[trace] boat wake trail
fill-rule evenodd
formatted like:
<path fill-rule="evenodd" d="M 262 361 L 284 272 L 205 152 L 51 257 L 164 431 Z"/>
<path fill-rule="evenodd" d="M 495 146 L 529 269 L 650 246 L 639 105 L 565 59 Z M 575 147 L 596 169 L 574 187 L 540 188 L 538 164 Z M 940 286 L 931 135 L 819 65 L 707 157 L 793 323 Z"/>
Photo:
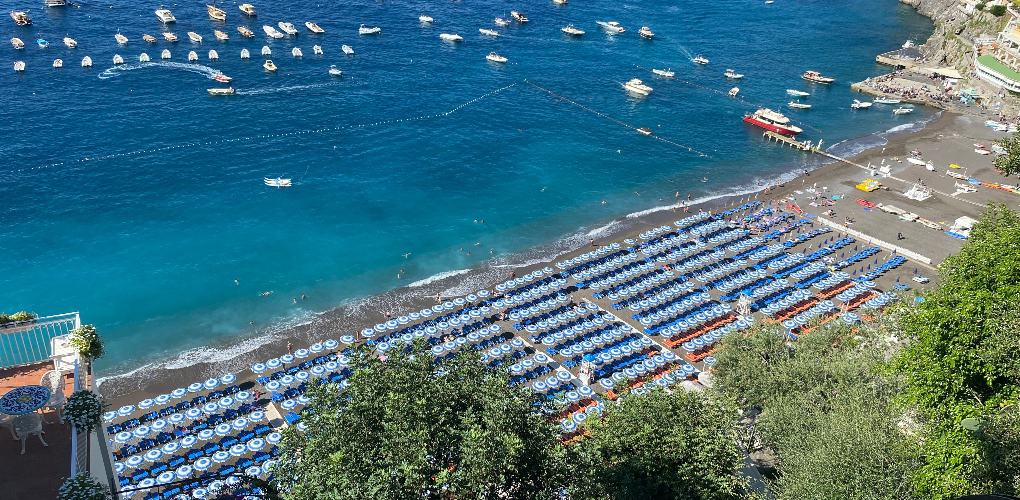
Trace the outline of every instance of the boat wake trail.
<path fill-rule="evenodd" d="M 343 132 L 398 124 L 408 122 L 442 118 L 447 117 L 471 105 L 504 92 L 516 86 L 517 82 L 508 85 L 491 91 L 457 105 L 449 110 L 437 113 L 384 120 L 370 123 L 353 124 L 266 134 L 173 144 L 160 147 L 102 155 L 89 156 L 43 165 L 10 170 L 11 174 L 40 170 L 63 166 L 80 166 L 91 162 L 141 156 L 198 147 L 213 147 L 236 143 L 244 143 L 277 139 L 304 135 Z M 204 68 L 205 66 L 178 64 L 180 66 L 196 66 Z"/>
<path fill-rule="evenodd" d="M 579 103 L 528 80 L 524 80 L 524 82 L 556 99 L 567 103 L 625 128 L 638 132 L 639 128 L 625 122 Z M 652 135 L 650 138 L 702 157 L 709 158 L 708 154 L 694 148 L 657 135 Z"/>
<path fill-rule="evenodd" d="M 340 81 L 334 82 L 291 86 L 271 88 L 260 88 L 244 90 L 237 90 L 234 95 L 263 95 L 290 92 L 292 91 L 305 90 L 336 86 L 342 85 Z"/>
<path fill-rule="evenodd" d="M 214 76 L 222 72 L 212 67 L 196 64 L 162 61 L 160 62 L 153 62 L 130 64 L 119 65 L 108 68 L 97 75 L 98 78 L 104 80 L 116 77 L 126 72 L 142 69 L 151 68 L 161 68 L 185 71 L 203 75 L 211 79 Z"/>

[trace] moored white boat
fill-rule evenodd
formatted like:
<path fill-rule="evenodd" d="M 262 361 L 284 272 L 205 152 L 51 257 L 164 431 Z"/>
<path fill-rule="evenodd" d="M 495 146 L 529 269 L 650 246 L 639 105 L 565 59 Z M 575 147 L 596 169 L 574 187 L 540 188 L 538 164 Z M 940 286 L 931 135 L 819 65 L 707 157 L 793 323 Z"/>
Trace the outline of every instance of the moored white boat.
<path fill-rule="evenodd" d="M 498 26 L 504 27 L 509 25 L 510 21 L 505 19 L 501 17 L 497 17 L 494 19 L 494 23 Z"/>
<path fill-rule="evenodd" d="M 508 59 L 504 56 L 500 55 L 495 52 L 490 52 L 486 57 L 487 60 L 491 62 L 499 63 L 503 64 L 507 63 Z"/>
<path fill-rule="evenodd" d="M 225 88 L 208 88 L 207 91 L 210 95 L 217 96 L 222 96 L 231 95 L 235 94 L 235 89 L 232 87 Z"/>
<path fill-rule="evenodd" d="M 243 59 L 250 59 L 250 54 L 249 50 L 246 48 L 241 50 L 240 54 L 240 58 Z"/>
<path fill-rule="evenodd" d="M 157 42 L 156 38 L 150 34 L 146 33 L 147 34 L 143 34 L 142 38 L 144 42 L 152 44 Z"/>
<path fill-rule="evenodd" d="M 192 31 L 190 31 L 186 33 L 189 39 L 189 40 L 195 43 L 200 43 L 203 41 L 203 37 L 197 33 Z"/>
<path fill-rule="evenodd" d="M 728 95 L 731 97 L 735 97 L 738 95 L 740 91 L 739 87 L 733 87 L 728 91 Z"/>
<path fill-rule="evenodd" d="M 334 65 L 330 65 L 330 67 L 328 71 L 328 74 L 332 76 L 338 77 L 342 76 L 342 70 L 341 70 Z"/>
<path fill-rule="evenodd" d="M 93 63 L 91 57 L 87 56 L 84 56 L 81 62 L 81 67 L 86 68 L 91 68 Z"/>
<path fill-rule="evenodd" d="M 623 88 L 629 92 L 629 93 L 641 96 L 647 96 L 654 90 L 649 86 L 644 84 L 642 80 L 634 78 L 622 84 Z"/>
<path fill-rule="evenodd" d="M 322 34 L 326 31 L 320 27 L 317 23 L 311 21 L 307 21 L 303 24 L 305 24 L 306 28 L 313 33 L 318 34 Z"/>
<path fill-rule="evenodd" d="M 423 24 L 429 24 L 433 22 L 435 20 L 430 16 L 425 14 L 421 14 L 418 18 L 419 22 Z"/>
<path fill-rule="evenodd" d="M 809 109 L 813 106 L 812 105 L 795 101 L 790 101 L 788 104 L 789 107 L 796 109 Z"/>
<path fill-rule="evenodd" d="M 251 29 L 245 26 L 238 26 L 237 29 L 238 33 L 242 35 L 242 37 L 247 38 L 251 38 L 255 36 Z"/>
<path fill-rule="evenodd" d="M 176 34 L 172 32 L 163 32 L 163 36 L 166 41 L 171 42 L 177 42 L 178 38 Z"/>
<path fill-rule="evenodd" d="M 610 34 L 614 34 L 623 33 L 626 31 L 624 27 L 621 26 L 619 22 L 615 21 L 596 21 L 596 24 L 603 28 L 603 30 Z"/>
<path fill-rule="evenodd" d="M 865 101 L 860 101 L 855 98 L 851 106 L 852 109 L 867 109 L 871 107 L 873 103 Z"/>
<path fill-rule="evenodd" d="M 13 66 L 14 71 L 17 72 L 21 72 L 25 71 L 26 65 L 27 64 L 23 61 L 16 61 Z"/>
<path fill-rule="evenodd" d="M 150 62 L 150 56 L 146 53 L 142 52 L 139 56 L 139 62 L 143 63 L 148 62 Z"/>
<path fill-rule="evenodd" d="M 299 58 L 303 57 L 303 53 L 301 49 L 298 47 L 294 47 L 291 52 L 293 57 L 298 58 Z"/>
<path fill-rule="evenodd" d="M 198 60 L 199 58 L 196 52 L 194 51 L 189 51 L 187 55 L 187 58 L 189 62 L 193 62 Z"/>
<path fill-rule="evenodd" d="M 350 46 L 345 44 L 341 46 L 341 48 L 342 52 L 346 55 L 351 56 L 349 55 L 354 55 L 354 49 Z"/>
<path fill-rule="evenodd" d="M 562 32 L 570 36 L 580 37 L 584 35 L 585 31 L 578 28 L 571 24 L 568 25 L 560 29 Z"/>
<path fill-rule="evenodd" d="M 12 39 L 11 37 L 11 43 L 14 49 L 21 50 L 19 49 L 24 49 L 25 44 L 24 43 L 21 39 L 17 37 L 13 37 Z"/>
<path fill-rule="evenodd" d="M 277 30 L 273 27 L 269 25 L 263 25 L 263 31 L 270 37 L 276 39 L 281 39 L 285 37 L 285 35 Z"/>
<path fill-rule="evenodd" d="M 23 11 L 11 11 L 10 16 L 18 26 L 27 26 L 32 24 L 31 19 L 27 13 Z"/>
<path fill-rule="evenodd" d="M 63 60 L 58 58 L 53 61 L 52 66 L 54 68 L 62 68 L 63 66 Z"/>
<path fill-rule="evenodd" d="M 256 10 L 252 4 L 248 3 L 243 3 L 239 5 L 239 10 L 246 15 L 250 17 L 253 17 L 257 15 Z"/>
<path fill-rule="evenodd" d="M 450 42 L 459 42 L 463 40 L 463 37 L 458 34 L 450 33 L 441 33 L 439 36 L 442 40 Z"/>
<path fill-rule="evenodd" d="M 693 63 L 701 65 L 706 65 L 710 63 L 709 59 L 705 57 L 702 55 L 698 55 L 691 59 Z"/>
<path fill-rule="evenodd" d="M 834 78 L 828 77 L 822 75 L 817 71 L 812 70 L 808 70 L 802 74 L 802 78 L 806 80 L 814 83 L 825 84 L 832 84 L 835 80 Z"/>
<path fill-rule="evenodd" d="M 901 108 L 897 108 L 893 111 L 894 115 L 899 115 L 912 113 L 913 109 L 912 108 L 904 107 L 899 107 Z"/>
<path fill-rule="evenodd" d="M 264 56 L 270 56 L 272 52 L 270 47 L 268 46 L 263 46 L 261 50 L 261 55 Z"/>
<path fill-rule="evenodd" d="M 227 41 L 229 40 L 229 36 L 226 32 L 219 30 L 214 30 L 214 37 L 219 41 Z"/>
<path fill-rule="evenodd" d="M 211 61 L 217 60 L 219 59 L 218 52 L 215 50 L 209 50 L 207 54 L 208 59 Z"/>
<path fill-rule="evenodd" d="M 114 54 L 112 61 L 114 65 L 119 65 L 124 63 L 123 57 L 118 54 L 116 54 L 115 56 Z"/>
<path fill-rule="evenodd" d="M 270 178 L 266 177 L 264 180 L 264 185 L 272 187 L 292 187 L 292 179 L 279 177 L 277 178 Z"/>
<path fill-rule="evenodd" d="M 652 39 L 655 35 L 651 28 L 647 26 L 642 26 L 639 30 L 639 35 L 643 38 L 648 39 Z"/>
<path fill-rule="evenodd" d="M 284 22 L 278 22 L 279 29 L 288 35 L 293 36 L 298 35 L 298 31 L 293 24 L 289 22 Z"/>
<path fill-rule="evenodd" d="M 485 28 L 479 28 L 479 33 L 486 36 L 498 37 L 500 33 L 496 31 L 491 29 Z"/>
<path fill-rule="evenodd" d="M 659 76 L 666 78 L 672 78 L 675 76 L 674 72 L 670 69 L 651 69 L 652 73 Z"/>
<path fill-rule="evenodd" d="M 171 58 L 171 52 L 167 49 L 163 49 L 161 53 L 161 59 L 166 60 L 172 59 Z"/>
<path fill-rule="evenodd" d="M 323 50 L 321 46 L 319 45 L 313 45 L 313 54 L 316 55 L 323 55 Z"/>
<path fill-rule="evenodd" d="M 736 72 L 732 69 L 726 69 L 725 73 L 724 71 L 724 76 L 728 79 L 741 79 L 745 76 L 744 75 Z"/>
<path fill-rule="evenodd" d="M 277 71 L 277 68 L 273 61 L 268 59 L 264 62 L 263 67 L 268 71 L 273 72 Z"/>
<path fill-rule="evenodd" d="M 74 38 L 68 37 L 63 37 L 63 42 L 65 46 L 72 49 L 77 47 L 77 42 Z"/>
<path fill-rule="evenodd" d="M 226 12 L 222 9 L 213 4 L 207 4 L 207 12 L 210 19 L 217 21 L 224 22 L 226 19 Z"/>
<path fill-rule="evenodd" d="M 810 95 L 810 93 L 798 90 L 792 89 L 787 89 L 786 92 L 788 95 L 796 97 L 805 97 Z"/>
<path fill-rule="evenodd" d="M 155 11 L 155 15 L 159 21 L 165 24 L 177 22 L 175 18 L 170 10 L 162 7 L 161 7 Z"/>
<path fill-rule="evenodd" d="M 510 15 L 512 19 L 513 19 L 519 23 L 527 23 L 529 20 L 522 12 L 518 11 L 511 11 Z"/>
<path fill-rule="evenodd" d="M 376 35 L 381 33 L 381 28 L 377 26 L 368 26 L 361 24 L 358 31 L 359 35 Z"/>
<path fill-rule="evenodd" d="M 893 105 L 902 103 L 900 99 L 892 98 L 877 98 L 872 101 L 877 104 Z"/>
<path fill-rule="evenodd" d="M 122 34 L 120 33 L 116 33 L 115 36 L 115 41 L 119 44 L 123 45 L 128 43 L 128 38 Z"/>

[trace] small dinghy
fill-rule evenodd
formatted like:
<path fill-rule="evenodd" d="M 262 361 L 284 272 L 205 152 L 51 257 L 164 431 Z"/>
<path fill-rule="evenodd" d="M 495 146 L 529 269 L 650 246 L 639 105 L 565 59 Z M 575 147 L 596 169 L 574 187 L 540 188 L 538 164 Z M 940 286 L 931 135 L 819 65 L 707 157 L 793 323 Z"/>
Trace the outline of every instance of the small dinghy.
<path fill-rule="evenodd" d="M 354 55 L 354 49 L 350 46 L 345 44 L 341 46 L 341 49 L 344 54 L 350 56 L 350 55 Z"/>
<path fill-rule="evenodd" d="M 81 67 L 86 68 L 91 68 L 93 63 L 91 57 L 87 56 L 84 56 L 81 62 Z"/>
<path fill-rule="evenodd" d="M 60 58 L 54 60 L 52 65 L 54 69 L 55 68 L 61 68 L 63 67 L 63 63 L 62 59 L 58 59 Z"/>
<path fill-rule="evenodd" d="M 485 36 L 498 37 L 500 33 L 496 31 L 491 29 L 485 28 L 480 28 L 479 30 L 480 34 L 484 35 Z"/>
<path fill-rule="evenodd" d="M 142 52 L 139 56 L 139 62 L 143 63 L 148 62 L 150 62 L 150 56 L 146 53 Z"/>
<path fill-rule="evenodd" d="M 335 66 L 337 65 L 331 65 L 328 71 L 329 75 L 333 76 L 338 77 L 342 76 L 342 70 L 341 70 Z"/>
<path fill-rule="evenodd" d="M 209 60 L 213 61 L 218 59 L 219 58 L 218 53 L 216 50 L 209 50 L 207 55 Z"/>
<path fill-rule="evenodd" d="M 323 55 L 323 51 L 321 46 L 319 45 L 313 45 L 313 54 L 316 55 Z"/>
<path fill-rule="evenodd" d="M 189 51 L 187 58 L 189 62 L 190 61 L 193 62 L 198 60 L 198 56 L 196 52 L 194 51 Z"/>
<path fill-rule="evenodd" d="M 122 57 L 118 54 L 113 57 L 113 64 L 115 65 L 119 65 L 124 63 L 124 61 Z"/>
<path fill-rule="evenodd" d="M 168 49 L 164 49 L 161 53 L 161 59 L 166 60 L 172 59 L 171 58 L 171 53 Z"/>
<path fill-rule="evenodd" d="M 728 91 L 728 95 L 731 97 L 735 97 L 738 95 L 740 91 L 739 87 L 733 87 Z"/>
<path fill-rule="evenodd" d="M 261 50 L 261 55 L 264 56 L 270 56 L 272 53 L 271 48 L 267 46 L 263 46 Z"/>
<path fill-rule="evenodd" d="M 250 57 L 250 53 L 248 49 L 242 49 L 240 53 L 240 58 L 243 59 L 249 59 Z"/>
<path fill-rule="evenodd" d="M 285 187 L 292 187 L 292 180 L 289 178 L 264 178 L 264 183 L 266 186 L 282 188 Z"/>
<path fill-rule="evenodd" d="M 294 47 L 291 52 L 293 57 L 298 58 L 299 58 L 303 57 L 303 53 L 301 49 L 298 47 Z"/>
<path fill-rule="evenodd" d="M 652 73 L 659 76 L 666 78 L 672 78 L 675 76 L 674 72 L 669 69 L 652 69 Z"/>
<path fill-rule="evenodd" d="M 195 32 L 187 32 L 187 35 L 192 42 L 197 43 L 201 43 L 203 39 L 203 37 Z"/>
<path fill-rule="evenodd" d="M 264 63 L 263 66 L 265 70 L 272 72 L 276 72 L 278 68 L 277 67 L 272 60 L 267 59 Z"/>
<path fill-rule="evenodd" d="M 490 52 L 486 57 L 487 60 L 491 62 L 503 64 L 507 63 L 508 59 L 504 56 L 500 55 L 495 52 Z"/>
<path fill-rule="evenodd" d="M 26 67 L 26 63 L 23 61 L 16 61 L 13 66 L 15 72 L 24 72 Z"/>
<path fill-rule="evenodd" d="M 860 101 L 855 99 L 851 105 L 851 109 L 869 109 L 873 104 L 872 102 L 864 101 Z"/>
<path fill-rule="evenodd" d="M 804 103 L 794 101 L 790 101 L 788 104 L 789 107 L 796 109 L 809 109 L 813 106 L 812 105 Z"/>
<path fill-rule="evenodd" d="M 438 36 L 443 40 L 449 42 L 459 42 L 464 39 L 459 34 L 451 33 L 442 33 Z"/>

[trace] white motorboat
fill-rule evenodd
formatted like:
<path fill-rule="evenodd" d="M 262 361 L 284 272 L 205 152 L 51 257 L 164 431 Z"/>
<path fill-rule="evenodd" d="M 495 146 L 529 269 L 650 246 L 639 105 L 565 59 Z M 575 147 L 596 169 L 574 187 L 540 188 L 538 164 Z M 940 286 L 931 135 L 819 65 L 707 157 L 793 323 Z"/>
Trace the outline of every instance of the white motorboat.
<path fill-rule="evenodd" d="M 141 63 L 150 62 L 150 56 L 146 53 L 142 52 L 139 56 L 139 62 Z"/>
<path fill-rule="evenodd" d="M 860 101 L 855 99 L 851 105 L 851 109 L 867 109 L 871 107 L 873 103 L 866 101 Z"/>
<path fill-rule="evenodd" d="M 568 25 L 560 29 L 562 32 L 570 36 L 580 37 L 584 35 L 585 31 L 578 28 L 571 24 Z"/>
<path fill-rule="evenodd" d="M 509 25 L 510 21 L 500 17 L 496 17 L 493 22 L 498 26 L 504 27 Z"/>
<path fill-rule="evenodd" d="M 281 39 L 285 37 L 285 35 L 277 30 L 273 27 L 269 25 L 263 25 L 263 31 L 270 37 L 276 39 Z"/>
<path fill-rule="evenodd" d="M 86 68 L 91 68 L 93 63 L 91 57 L 87 56 L 84 56 L 81 62 L 81 67 Z"/>
<path fill-rule="evenodd" d="M 119 65 L 124 63 L 123 57 L 118 54 L 117 54 L 113 57 L 112 61 L 114 65 Z"/>
<path fill-rule="evenodd" d="M 342 70 L 341 70 L 334 65 L 330 65 L 330 67 L 328 71 L 329 75 L 333 76 L 338 77 L 342 76 Z"/>
<path fill-rule="evenodd" d="M 214 36 L 217 40 L 222 42 L 227 41 L 229 40 L 229 36 L 226 32 L 219 30 L 214 30 Z"/>
<path fill-rule="evenodd" d="M 266 186 L 282 188 L 283 187 L 292 187 L 292 179 L 279 177 L 277 178 L 269 178 L 264 178 L 264 183 Z"/>
<path fill-rule="evenodd" d="M 226 12 L 222 9 L 213 4 L 207 4 L 207 13 L 210 19 L 221 22 L 226 22 Z"/>
<path fill-rule="evenodd" d="M 63 60 L 58 58 L 53 61 L 52 66 L 54 68 L 62 68 L 63 66 Z"/>
<path fill-rule="evenodd" d="M 566 5 L 568 2 L 568 0 L 552 0 L 552 2 L 556 5 Z"/>
<path fill-rule="evenodd" d="M 189 39 L 189 40 L 195 43 L 200 43 L 203 41 L 203 37 L 197 33 L 192 31 L 190 31 L 186 33 Z"/>
<path fill-rule="evenodd" d="M 709 59 L 701 55 L 698 55 L 691 59 L 693 63 L 701 65 L 706 65 L 710 63 Z"/>
<path fill-rule="evenodd" d="M 307 21 L 303 24 L 305 24 L 306 28 L 313 33 L 318 34 L 322 34 L 326 31 L 320 27 L 317 23 L 311 21 Z"/>
<path fill-rule="evenodd" d="M 178 41 L 178 38 L 176 34 L 172 32 L 164 32 L 162 34 L 165 40 L 172 43 Z"/>
<path fill-rule="evenodd" d="M 264 62 L 263 66 L 265 70 L 272 72 L 276 72 L 277 68 L 273 61 L 268 59 Z"/>
<path fill-rule="evenodd" d="M 194 51 L 189 51 L 187 55 L 187 60 L 191 62 L 197 61 L 199 58 L 196 52 Z"/>
<path fill-rule="evenodd" d="M 647 26 L 642 26 L 639 30 L 639 35 L 643 38 L 648 39 L 652 39 L 655 35 L 653 31 Z"/>
<path fill-rule="evenodd" d="M 156 18 L 163 23 L 166 24 L 177 22 L 171 11 L 168 9 L 161 7 L 155 11 Z"/>
<path fill-rule="evenodd" d="M 238 33 L 242 35 L 243 37 L 248 38 L 252 38 L 255 36 L 253 31 L 247 27 L 245 26 L 238 26 L 237 29 Z"/>
<path fill-rule="evenodd" d="M 368 26 L 361 24 L 358 31 L 359 35 L 376 35 L 381 33 L 381 28 L 377 26 Z"/>
<path fill-rule="evenodd" d="M 215 50 L 209 50 L 207 54 L 207 56 L 210 61 L 214 61 L 219 59 L 218 52 Z"/>
<path fill-rule="evenodd" d="M 430 16 L 425 14 L 421 14 L 418 19 L 420 23 L 425 24 L 429 24 L 433 22 L 435 20 Z"/>
<path fill-rule="evenodd" d="M 530 20 L 521 12 L 517 11 L 511 11 L 510 15 L 512 19 L 513 19 L 519 23 L 526 23 Z"/>
<path fill-rule="evenodd" d="M 12 38 L 11 39 L 11 43 L 14 49 L 24 49 L 25 45 L 23 41 L 20 38 L 14 37 Z"/>
<path fill-rule="evenodd" d="M 603 30 L 610 34 L 614 34 L 623 33 L 626 31 L 624 27 L 621 26 L 619 22 L 615 21 L 596 21 L 596 24 L 603 28 Z"/>
<path fill-rule="evenodd" d="M 913 108 L 901 107 L 897 108 L 893 111 L 894 115 L 899 115 L 908 114 L 913 112 Z"/>
<path fill-rule="evenodd" d="M 480 28 L 479 33 L 486 36 L 498 37 L 500 33 L 496 31 L 491 29 L 484 28 Z"/>
<path fill-rule="evenodd" d="M 172 59 L 171 58 L 171 53 L 168 48 L 161 51 L 161 59 L 166 60 Z"/>
<path fill-rule="evenodd" d="M 728 92 L 729 97 L 735 97 L 739 94 L 740 90 L 739 87 L 732 87 Z"/>
<path fill-rule="evenodd" d="M 786 92 L 788 95 L 796 97 L 806 97 L 810 95 L 810 93 L 803 91 L 792 89 L 787 89 Z"/>
<path fill-rule="evenodd" d="M 23 61 L 16 61 L 13 66 L 15 72 L 24 72 L 26 67 L 26 63 Z"/>
<path fill-rule="evenodd" d="M 291 52 L 293 57 L 298 58 L 299 58 L 303 57 L 303 53 L 301 49 L 298 47 L 294 47 Z"/>
<path fill-rule="evenodd" d="M 813 106 L 812 105 L 795 101 L 790 101 L 788 104 L 789 107 L 796 109 L 809 109 Z"/>
<path fill-rule="evenodd" d="M 490 52 L 486 57 L 487 60 L 491 62 L 499 63 L 503 64 L 507 63 L 508 59 L 504 56 L 500 55 L 495 52 Z"/>
<path fill-rule="evenodd" d="M 217 72 L 210 78 L 218 82 L 223 83 L 228 83 L 232 81 L 232 78 L 220 72 Z"/>
<path fill-rule="evenodd" d="M 814 83 L 825 84 L 832 84 L 835 80 L 834 78 L 828 77 L 822 75 L 817 71 L 812 70 L 808 70 L 802 74 L 802 78 L 806 80 Z"/>
<path fill-rule="evenodd" d="M 221 96 L 234 95 L 236 90 L 232 87 L 228 87 L 226 88 L 208 88 L 207 91 L 210 95 L 215 96 Z"/>
<path fill-rule="evenodd" d="M 341 46 L 341 48 L 342 52 L 346 55 L 351 56 L 349 55 L 354 55 L 354 49 L 350 46 L 345 44 Z"/>
<path fill-rule="evenodd" d="M 724 71 L 724 76 L 728 79 L 735 79 L 733 80 L 741 79 L 745 76 L 744 75 L 736 72 L 732 69 L 726 69 L 725 73 Z"/>
<path fill-rule="evenodd" d="M 313 45 L 313 54 L 316 55 L 323 55 L 323 50 L 321 46 L 319 45 Z"/>
<path fill-rule="evenodd" d="M 250 51 L 246 48 L 241 50 L 240 54 L 240 58 L 244 60 L 249 59 L 250 59 Z"/>
<path fill-rule="evenodd" d="M 463 37 L 458 34 L 448 33 L 442 33 L 438 36 L 443 40 L 449 42 L 459 42 L 463 40 Z"/>
<path fill-rule="evenodd" d="M 68 37 L 63 37 L 63 42 L 65 46 L 72 49 L 77 47 L 77 42 L 74 38 Z"/>
<path fill-rule="evenodd" d="M 248 3 L 244 3 L 239 5 L 239 10 L 246 15 L 250 17 L 255 17 L 257 14 L 256 10 L 252 4 Z"/>
<path fill-rule="evenodd" d="M 123 45 L 128 43 L 128 38 L 122 34 L 120 33 L 116 33 L 115 35 L 115 39 L 118 44 Z"/>
<path fill-rule="evenodd" d="M 659 76 L 666 78 L 674 78 L 675 74 L 671 69 L 651 69 L 652 73 Z"/>
<path fill-rule="evenodd" d="M 26 11 L 11 11 L 10 16 L 15 23 L 19 26 L 28 26 L 32 24 L 31 18 L 29 16 Z"/>
<path fill-rule="evenodd" d="M 67 1 L 65 0 L 44 0 L 44 6 L 47 7 L 62 7 L 67 5 Z"/>
<path fill-rule="evenodd" d="M 902 103 L 900 99 L 890 98 L 877 98 L 872 101 L 878 104 L 893 105 Z"/>
<path fill-rule="evenodd" d="M 150 34 L 145 33 L 147 34 L 143 34 L 142 38 L 144 42 L 148 43 L 153 44 L 157 42 L 156 38 Z"/>
<path fill-rule="evenodd" d="M 270 56 L 272 52 L 270 47 L 268 46 L 263 46 L 261 50 L 261 55 L 264 56 Z"/>
<path fill-rule="evenodd" d="M 649 86 L 645 85 L 641 79 L 634 78 L 622 84 L 623 88 L 629 92 L 636 95 L 645 96 L 649 95 L 653 89 Z"/>
<path fill-rule="evenodd" d="M 288 35 L 293 36 L 298 35 L 298 31 L 293 24 L 289 22 L 284 22 L 278 22 L 279 29 Z"/>

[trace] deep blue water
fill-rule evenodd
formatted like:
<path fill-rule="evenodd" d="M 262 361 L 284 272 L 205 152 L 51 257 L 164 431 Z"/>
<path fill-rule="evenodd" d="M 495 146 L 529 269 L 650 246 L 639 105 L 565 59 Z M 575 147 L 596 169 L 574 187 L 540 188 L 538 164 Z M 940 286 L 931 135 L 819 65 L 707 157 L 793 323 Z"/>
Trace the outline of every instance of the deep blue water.
<path fill-rule="evenodd" d="M 78 8 L 50 9 L 29 5 L 35 24 L 28 29 L 2 22 L 0 157 L 0 310 L 30 309 L 45 315 L 78 309 L 108 340 L 107 370 L 247 332 L 252 319 L 261 326 L 542 244 L 628 213 L 671 202 L 676 191 L 698 197 L 777 176 L 802 166 L 804 157 L 765 142 L 739 120 L 757 104 L 785 106 L 787 87 L 811 91 L 812 111 L 787 110 L 806 130 L 802 137 L 834 144 L 926 118 L 925 111 L 895 118 L 887 108 L 851 113 L 849 83 L 882 72 L 873 55 L 930 34 L 930 22 L 893 0 L 804 0 L 695 2 L 576 0 L 563 7 L 544 2 L 481 2 L 256 2 L 258 18 L 243 18 L 233 2 L 225 5 L 230 42 L 216 42 L 202 2 L 168 5 L 177 17 L 178 44 L 163 42 L 153 2 L 84 3 Z M 218 99 L 205 93 L 214 83 L 196 67 L 137 66 L 137 55 L 145 50 L 156 62 L 165 47 L 179 64 L 195 49 L 202 64 L 231 74 L 240 95 Z M 698 156 L 552 98 L 525 79 L 628 124 L 653 127 L 659 136 L 708 154 Z M 503 29 L 500 39 L 482 38 L 477 31 L 519 7 L 532 22 Z M 269 41 L 260 26 L 290 20 L 302 31 L 295 39 Z M 655 88 L 650 98 L 636 100 L 624 94 L 619 83 L 636 76 Z M 745 74 L 740 102 L 721 95 L 734 84 L 721 77 L 726 67 Z M 808 86 L 798 75 L 812 68 L 839 79 L 832 87 Z M 598 29 L 594 20 L 618 19 L 629 31 L 612 38 Z M 296 187 L 282 191 L 263 186 L 263 176 L 292 176 Z M 271 75 L 261 69 L 260 47 L 270 45 L 280 72 Z M 569 22 L 589 31 L 582 39 L 568 39 L 558 30 Z M 358 37 L 359 23 L 381 25 L 381 37 Z M 493 49 L 511 59 L 505 67 L 486 62 L 484 56 Z M 438 40 L 439 32 L 459 32 L 466 40 L 455 46 Z M 673 67 L 677 80 L 652 77 L 651 67 Z M 659 35 L 653 42 L 639 39 L 636 29 L 646 23 Z M 316 20 L 328 33 L 316 37 L 303 28 L 304 20 Z M 239 22 L 252 26 L 257 38 L 243 40 L 235 30 Z M 16 52 L 5 40 L 18 35 L 29 47 Z M 66 49 L 59 40 L 68 33 L 79 41 L 78 49 Z M 436 19 L 431 27 L 420 26 L 416 17 L 425 11 Z M 700 68 L 687 59 L 703 53 L 712 63 Z M 345 70 L 342 80 L 326 75 L 330 63 Z M 187 41 L 187 30 L 206 37 L 201 46 Z M 24 75 L 10 71 L 15 59 L 28 63 Z M 132 40 L 118 47 L 112 36 L 119 30 Z M 161 39 L 154 47 L 140 40 L 146 31 Z M 115 52 L 129 64 L 109 71 Z M 340 44 L 352 44 L 357 55 L 343 58 Z M 78 67 L 84 54 L 96 61 L 91 70 Z M 211 47 L 221 54 L 218 63 L 205 59 Z M 238 59 L 241 47 L 253 52 L 250 62 Z M 302 47 L 304 59 L 290 57 L 291 46 Z M 49 67 L 56 56 L 66 61 L 63 70 Z M 303 293 L 309 298 L 297 308 L 290 299 Z M 51 41 L 45 50 L 34 45 L 39 36 Z M 315 43 L 323 45 L 325 56 L 311 55 Z"/>

